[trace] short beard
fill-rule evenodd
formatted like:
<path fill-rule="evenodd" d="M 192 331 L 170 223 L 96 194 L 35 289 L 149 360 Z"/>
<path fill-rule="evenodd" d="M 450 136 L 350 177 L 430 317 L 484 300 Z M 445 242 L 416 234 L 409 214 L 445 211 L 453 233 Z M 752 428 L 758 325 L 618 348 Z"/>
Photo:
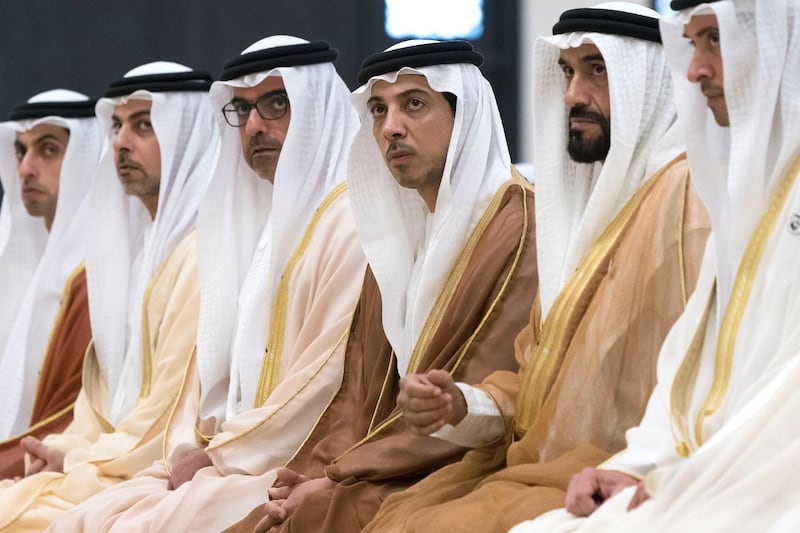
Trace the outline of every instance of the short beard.
<path fill-rule="evenodd" d="M 607 156 L 610 149 L 610 123 L 608 118 L 601 114 L 596 112 L 587 110 L 585 107 L 573 107 L 569 114 L 570 118 L 588 118 L 595 121 L 600 125 L 601 131 L 597 137 L 590 139 L 585 139 L 583 131 L 575 131 L 569 130 L 567 150 L 569 155 L 575 162 L 582 163 L 593 163 L 599 161 L 604 161 Z"/>

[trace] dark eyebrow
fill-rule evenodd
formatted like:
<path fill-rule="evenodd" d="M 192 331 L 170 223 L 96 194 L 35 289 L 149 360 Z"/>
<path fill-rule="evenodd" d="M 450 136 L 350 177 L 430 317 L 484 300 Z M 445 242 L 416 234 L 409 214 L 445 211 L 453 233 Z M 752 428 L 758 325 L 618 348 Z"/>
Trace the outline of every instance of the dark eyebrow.
<path fill-rule="evenodd" d="M 406 97 L 410 96 L 414 94 L 420 94 L 425 96 L 429 96 L 430 94 L 429 92 L 419 88 L 413 88 L 403 92 L 398 95 L 400 97 Z"/>
<path fill-rule="evenodd" d="M 585 63 L 588 62 L 596 61 L 600 61 L 604 62 L 604 58 L 603 58 L 602 54 L 596 53 L 598 54 L 590 54 L 579 58 L 580 61 Z"/>
<path fill-rule="evenodd" d="M 713 31 L 718 31 L 718 27 L 712 26 L 706 26 L 697 32 L 694 38 L 691 37 L 684 32 L 682 36 L 687 39 L 690 40 L 702 37 Z"/>
<path fill-rule="evenodd" d="M 22 152 L 20 151 L 25 151 L 27 150 L 27 146 L 21 142 L 17 140 L 15 142 L 14 141 L 15 151 Z"/>
<path fill-rule="evenodd" d="M 150 115 L 150 110 L 145 110 L 137 112 L 136 112 L 130 115 L 129 114 L 128 120 L 130 121 L 141 118 L 145 117 L 145 115 L 148 119 Z"/>
<path fill-rule="evenodd" d="M 48 141 L 54 141 L 58 143 L 63 143 L 63 141 L 55 135 L 50 133 L 47 133 L 35 139 L 32 144 L 36 145 Z"/>
<path fill-rule="evenodd" d="M 604 59 L 602 55 L 598 53 L 596 54 L 589 54 L 578 58 L 578 62 L 585 63 L 596 61 L 602 61 L 604 64 Z M 558 58 L 558 64 L 562 67 L 571 66 L 567 61 L 562 58 Z"/>
<path fill-rule="evenodd" d="M 288 98 L 287 94 L 285 89 L 277 89 L 270 91 L 266 92 L 257 97 L 257 101 L 258 100 L 265 97 L 271 96 L 275 96 L 280 95 Z M 234 96 L 230 101 L 238 101 L 247 103 L 248 101 L 242 97 Z"/>
<path fill-rule="evenodd" d="M 419 88 L 412 88 L 395 95 L 396 98 L 405 98 L 411 96 L 415 94 L 420 94 L 424 96 L 429 96 L 430 94 L 429 92 Z M 383 98 L 379 96 L 373 96 L 368 99 L 367 104 L 369 104 L 374 101 L 383 101 Z"/>
<path fill-rule="evenodd" d="M 127 118 L 128 122 L 145 116 L 149 117 L 151 110 L 143 110 L 131 114 Z M 120 123 L 124 121 L 118 116 L 115 114 L 111 116 L 112 122 L 116 122 Z"/>

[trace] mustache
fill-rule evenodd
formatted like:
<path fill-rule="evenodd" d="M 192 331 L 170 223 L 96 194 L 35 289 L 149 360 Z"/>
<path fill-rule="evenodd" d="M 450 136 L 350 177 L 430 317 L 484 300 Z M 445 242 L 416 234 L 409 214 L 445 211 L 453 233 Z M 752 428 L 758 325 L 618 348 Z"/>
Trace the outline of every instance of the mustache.
<path fill-rule="evenodd" d="M 281 143 L 275 139 L 268 137 L 261 132 L 249 138 L 248 145 L 248 151 L 251 152 L 257 149 L 261 149 L 263 148 L 275 150 L 282 150 L 282 143 Z"/>
<path fill-rule="evenodd" d="M 570 119 L 577 118 L 581 118 L 585 119 L 592 120 L 599 123 L 607 122 L 606 117 L 599 112 L 593 111 L 584 106 L 573 106 L 570 111 L 569 116 Z"/>
<path fill-rule="evenodd" d="M 416 154 L 415 150 L 408 145 L 398 140 L 393 140 L 389 145 L 386 150 L 385 154 L 387 159 L 391 157 L 392 154 L 399 151 L 406 152 L 410 154 Z"/>
<path fill-rule="evenodd" d="M 133 167 L 140 169 L 142 168 L 140 164 L 131 158 L 129 152 L 125 151 L 120 151 L 118 156 L 116 160 L 116 167 L 118 168 L 124 165 L 126 166 Z"/>
<path fill-rule="evenodd" d="M 38 190 L 42 190 L 41 186 L 39 185 L 38 181 L 35 177 L 31 176 L 27 176 L 23 178 L 23 185 L 22 183 L 24 189 L 30 188 Z"/>
<path fill-rule="evenodd" d="M 709 82 L 705 80 L 700 83 L 702 93 L 707 97 L 722 96 L 724 95 L 724 91 L 722 87 L 717 85 L 714 85 Z"/>

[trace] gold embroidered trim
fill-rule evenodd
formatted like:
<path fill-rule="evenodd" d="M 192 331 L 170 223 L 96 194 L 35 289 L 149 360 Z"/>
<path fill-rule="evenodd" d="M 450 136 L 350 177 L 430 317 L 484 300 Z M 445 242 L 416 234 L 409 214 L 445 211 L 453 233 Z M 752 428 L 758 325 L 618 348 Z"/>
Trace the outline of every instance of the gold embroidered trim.
<path fill-rule="evenodd" d="M 397 358 L 393 349 L 390 356 L 390 362 L 387 368 L 384 379 L 379 396 L 379 400 L 373 413 L 368 429 L 368 433 L 371 432 L 376 421 L 377 416 L 379 409 L 381 403 L 390 378 L 392 375 Z"/>
<path fill-rule="evenodd" d="M 267 416 L 259 421 L 251 427 L 245 430 L 228 440 L 207 448 L 210 451 L 219 449 L 224 446 L 236 441 L 250 433 L 272 418 L 278 413 L 304 390 L 319 374 L 342 343 L 348 339 L 350 329 L 348 326 L 330 350 L 324 360 L 302 386 L 297 389 L 294 394 L 277 407 Z M 328 406 L 322 411 L 317 420 L 323 415 L 337 394 L 334 394 L 328 403 Z M 315 423 L 303 442 L 308 439 L 308 437 L 316 426 L 316 421 Z M 295 454 L 299 451 L 300 447 L 298 447 Z"/>
<path fill-rule="evenodd" d="M 20 439 L 25 436 L 30 435 L 40 428 L 61 417 L 71 411 L 75 405 L 74 401 L 57 412 L 29 427 L 23 433 L 8 439 L 0 440 L 0 446 L 8 443 L 12 441 Z"/>
<path fill-rule="evenodd" d="M 670 408 L 673 436 L 676 442 L 676 452 L 683 457 L 688 457 L 695 448 L 692 444 L 692 440 L 689 430 L 689 412 L 690 396 L 689 391 L 693 390 L 697 379 L 704 341 L 706 336 L 707 324 L 716 294 L 716 282 L 709 292 L 701 321 L 693 336 L 687 351 L 675 375 L 670 392 Z"/>
<path fill-rule="evenodd" d="M 115 430 L 114 425 L 109 422 L 101 411 L 95 404 L 94 399 L 91 395 L 91 383 L 95 380 L 94 375 L 99 369 L 99 365 L 96 352 L 94 348 L 94 343 L 92 338 L 84 354 L 84 360 L 82 372 L 82 391 L 86 393 L 87 402 L 95 416 L 95 417 L 106 433 L 110 433 Z M 110 392 L 101 375 L 100 381 L 106 388 L 106 395 L 110 397 Z"/>
<path fill-rule="evenodd" d="M 481 332 L 486 323 L 496 307 L 501 296 L 505 295 L 508 285 L 516 272 L 520 259 L 525 248 L 526 237 L 528 233 L 529 223 L 528 213 L 529 209 L 526 195 L 523 193 L 521 201 L 523 213 L 523 220 L 522 231 L 515 255 L 511 266 L 496 296 L 479 323 L 462 348 L 450 373 L 452 374 L 458 368 L 477 335 Z"/>
<path fill-rule="evenodd" d="M 38 375 L 35 389 L 36 393 L 34 400 L 33 407 L 37 406 L 39 399 L 41 378 L 44 372 L 44 365 L 47 361 L 46 360 L 52 344 L 53 338 L 60 325 L 68 303 L 72 295 L 72 285 L 75 279 L 85 268 L 85 264 L 82 260 L 74 269 L 67 278 L 60 301 L 59 308 L 55 317 L 46 345 Z M 40 425 L 29 422 L 30 427 L 28 431 Z"/>
<path fill-rule="evenodd" d="M 526 190 L 533 190 L 532 185 L 512 166 L 512 177 L 498 189 L 469 238 L 435 303 L 415 347 L 407 374 L 416 372 L 425 349 L 439 326 L 447 306 L 451 300 L 457 286 L 463 276 L 469 261 L 479 240 L 489 223 L 494 217 L 507 190 L 513 186 L 518 186 Z M 528 223 L 527 214 L 527 196 L 523 193 L 522 203 L 525 217 L 514 261 L 499 291 L 473 333 L 469 338 L 460 352 L 456 362 L 451 370 L 451 374 L 459 367 L 468 347 L 480 331 L 502 297 L 509 282 L 516 270 L 527 234 Z M 377 434 L 401 418 L 403 412 L 398 412 L 388 418 L 340 455 L 334 462 L 338 461 L 343 456 L 371 439 Z M 373 423 L 383 399 L 383 388 L 372 416 Z"/>
<path fill-rule="evenodd" d="M 195 343 L 192 349 L 191 355 L 188 359 L 188 364 L 186 365 L 176 399 L 169 410 L 169 414 L 164 429 L 162 441 L 162 455 L 166 471 L 169 476 L 172 474 L 168 459 L 168 451 L 167 449 L 168 437 L 174 416 L 178 408 L 180 401 L 183 396 L 186 385 L 186 381 L 192 364 L 196 357 L 196 352 L 197 344 Z M 197 434 L 197 429 L 195 424 L 195 431 Z"/>
<path fill-rule="evenodd" d="M 139 396 L 139 400 L 148 397 L 151 391 L 152 367 L 152 354 L 150 340 L 149 315 L 148 308 L 151 293 L 166 267 L 172 254 L 170 254 L 163 262 L 155 275 L 151 277 L 143 297 L 142 310 L 142 371 L 142 381 Z"/>
<path fill-rule="evenodd" d="M 683 176 L 684 193 L 682 199 L 679 222 L 678 243 L 678 255 L 680 279 L 681 296 L 682 305 L 685 309 L 688 299 L 688 295 L 686 277 L 686 269 L 685 258 L 684 239 L 687 205 L 690 192 L 689 181 L 689 173 L 688 167 Z"/>
<path fill-rule="evenodd" d="M 342 383 L 338 389 L 330 398 L 324 408 L 317 417 L 311 428 L 299 446 L 295 450 L 289 459 L 288 459 L 286 464 L 290 463 L 295 459 L 297 455 L 304 447 L 318 425 L 321 419 L 330 407 L 340 391 L 343 383 Z M 340 345 L 344 341 L 345 343 L 343 358 L 343 366 L 346 365 L 346 356 L 347 344 L 352 326 L 352 314 L 351 317 L 351 322 L 334 348 L 330 353 L 331 356 Z M 311 381 L 310 378 L 307 383 Z"/>
<path fill-rule="evenodd" d="M 733 355 L 738 331 L 766 245 L 783 207 L 800 171 L 800 157 L 797 157 L 780 183 L 768 208 L 758 225 L 743 256 L 721 324 L 715 364 L 714 377 L 709 393 L 697 417 L 695 428 L 695 434 L 698 445 L 702 445 L 702 425 L 705 418 L 712 415 L 720 407 L 729 386 Z"/>
<path fill-rule="evenodd" d="M 285 324 L 287 315 L 289 284 L 295 267 L 305 252 L 314 234 L 317 225 L 322 216 L 327 210 L 347 189 L 347 183 L 343 182 L 334 188 L 317 208 L 301 240 L 282 273 L 270 323 L 268 335 L 268 340 L 260 372 L 258 385 L 255 396 L 254 407 L 257 408 L 264 404 L 277 385 L 280 377 L 280 368 L 285 332 Z"/>
<path fill-rule="evenodd" d="M 445 312 L 468 265 L 475 248 L 488 225 L 494 217 L 507 190 L 512 186 L 516 185 L 527 189 L 531 189 L 530 183 L 512 166 L 512 177 L 499 187 L 466 242 L 429 313 L 424 326 L 415 345 L 407 370 L 407 374 L 414 373 L 418 370 L 420 362 L 431 340 L 438 329 Z M 520 240 L 524 240 L 524 232 Z"/>
<path fill-rule="evenodd" d="M 607 264 L 606 259 L 616 248 L 622 235 L 641 204 L 660 177 L 671 164 L 667 164 L 661 171 L 656 173 L 634 194 L 583 257 L 569 280 L 559 293 L 544 322 L 539 344 L 533 350 L 522 378 L 515 408 L 515 432 L 522 434 L 532 425 L 544 404 L 546 396 L 552 385 L 559 367 L 571 340 L 574 327 L 587 307 L 577 305 L 587 297 L 587 291 L 593 291 L 597 284 L 596 273 Z"/>

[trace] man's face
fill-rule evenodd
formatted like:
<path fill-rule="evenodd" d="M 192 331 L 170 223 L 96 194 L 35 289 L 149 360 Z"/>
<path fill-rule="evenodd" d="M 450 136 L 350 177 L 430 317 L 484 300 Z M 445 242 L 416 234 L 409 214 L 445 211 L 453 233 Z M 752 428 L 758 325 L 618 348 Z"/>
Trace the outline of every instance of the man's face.
<path fill-rule="evenodd" d="M 28 130 L 16 133 L 15 148 L 23 202 L 27 211 L 31 216 L 44 217 L 47 228 L 51 226 L 56 210 L 59 187 L 59 181 L 62 163 L 69 139 L 69 130 L 55 125 L 47 124 L 40 124 Z"/>
<path fill-rule="evenodd" d="M 454 114 L 444 95 L 431 89 L 425 77 L 420 75 L 400 75 L 394 84 L 382 80 L 374 83 L 367 105 L 374 120 L 373 134 L 391 173 L 401 186 L 419 190 L 424 188 L 437 190 L 443 174 L 454 122 Z"/>
<path fill-rule="evenodd" d="M 718 124 L 725 127 L 729 126 L 729 119 L 723 84 L 723 69 L 718 22 L 715 15 L 696 15 L 691 18 L 684 28 L 684 37 L 689 39 L 694 49 L 693 55 L 687 73 L 687 77 L 691 83 L 699 83 L 701 91 L 707 99 L 707 105 L 711 110 Z"/>
<path fill-rule="evenodd" d="M 243 155 L 247 163 L 256 173 L 261 178 L 274 182 L 275 173 L 279 158 L 287 133 L 291 117 L 291 108 L 277 109 L 281 106 L 290 106 L 283 79 L 279 77 L 268 77 L 257 86 L 245 88 L 234 88 L 231 103 L 248 103 L 268 106 L 271 113 L 278 114 L 285 109 L 285 114 L 278 119 L 265 119 L 259 113 L 255 105 L 250 109 L 245 125 L 239 129 Z"/>
<path fill-rule="evenodd" d="M 584 44 L 578 47 L 561 50 L 558 62 L 564 73 L 567 83 L 567 89 L 563 99 L 569 111 L 568 152 L 572 159 L 580 163 L 589 163 L 605 160 L 610 147 L 610 104 L 608 79 L 604 59 L 594 44 Z"/>
<path fill-rule="evenodd" d="M 154 216 L 158 201 L 161 169 L 160 147 L 150 120 L 151 100 L 132 99 L 124 104 L 115 106 L 112 117 L 113 147 L 117 172 L 126 194 L 137 196 Z"/>

